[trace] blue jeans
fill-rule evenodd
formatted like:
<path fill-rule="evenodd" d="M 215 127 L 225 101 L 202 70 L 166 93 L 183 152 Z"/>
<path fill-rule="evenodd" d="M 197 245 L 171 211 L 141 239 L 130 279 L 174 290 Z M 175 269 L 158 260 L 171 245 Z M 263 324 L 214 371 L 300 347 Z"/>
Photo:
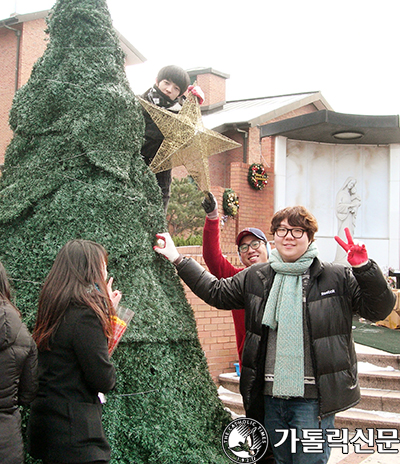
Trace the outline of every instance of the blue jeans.
<path fill-rule="evenodd" d="M 265 395 L 265 413 L 264 424 L 267 431 L 275 459 L 277 464 L 326 464 L 330 455 L 330 449 L 327 445 L 325 437 L 325 429 L 334 429 L 334 414 L 325 418 L 319 423 L 318 401 L 316 399 L 296 398 L 285 399 L 275 398 L 271 396 Z M 303 429 L 318 429 L 323 431 L 322 437 L 325 442 L 321 445 L 322 453 L 315 452 L 315 448 L 313 453 L 304 452 L 305 440 L 304 445 L 299 441 L 295 440 L 295 436 L 300 439 L 303 439 Z M 274 446 L 283 440 L 284 433 L 275 431 L 278 429 L 285 429 L 288 434 L 284 443 L 277 447 Z"/>

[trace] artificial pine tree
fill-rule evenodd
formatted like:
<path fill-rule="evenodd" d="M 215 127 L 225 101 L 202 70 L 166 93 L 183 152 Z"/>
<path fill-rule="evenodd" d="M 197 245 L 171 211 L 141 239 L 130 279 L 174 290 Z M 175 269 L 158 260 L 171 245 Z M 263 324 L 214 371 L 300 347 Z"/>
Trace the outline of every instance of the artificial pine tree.
<path fill-rule="evenodd" d="M 126 79 L 123 54 L 113 28 L 105 0 L 58 0 L 48 21 L 49 43 L 44 55 L 35 63 L 29 82 L 16 93 L 9 120 L 15 134 L 6 152 L 5 167 L 0 187 L 0 258 L 8 270 L 16 291 L 16 302 L 31 330 L 35 319 L 40 288 L 59 250 L 71 238 L 85 238 L 101 243 L 110 253 L 109 270 L 115 281 L 115 286 L 123 292 L 122 304 L 135 311 L 135 316 L 113 356 L 118 372 L 118 381 L 115 391 L 108 395 L 104 410 L 104 420 L 115 463 L 169 463 L 214 464 L 226 462 L 220 442 L 223 429 L 230 419 L 220 402 L 198 339 L 193 313 L 186 300 L 183 288 L 172 266 L 152 250 L 155 233 L 166 230 L 160 191 L 154 176 L 139 156 L 145 127 L 140 109 Z"/>

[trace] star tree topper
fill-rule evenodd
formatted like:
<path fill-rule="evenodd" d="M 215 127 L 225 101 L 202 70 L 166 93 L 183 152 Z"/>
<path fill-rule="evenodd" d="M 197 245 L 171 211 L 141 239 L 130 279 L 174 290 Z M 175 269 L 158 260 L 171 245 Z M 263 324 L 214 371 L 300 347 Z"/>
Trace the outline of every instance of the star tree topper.
<path fill-rule="evenodd" d="M 158 173 L 179 166 L 184 166 L 200 188 L 205 191 L 210 191 L 209 165 L 208 158 L 212 155 L 242 146 L 240 144 L 214 131 L 205 128 L 202 121 L 200 106 L 196 96 L 189 92 L 188 96 L 182 106 L 181 110 L 176 114 L 155 105 L 139 97 L 139 101 L 149 114 L 165 138 L 150 165 L 153 172 Z"/>

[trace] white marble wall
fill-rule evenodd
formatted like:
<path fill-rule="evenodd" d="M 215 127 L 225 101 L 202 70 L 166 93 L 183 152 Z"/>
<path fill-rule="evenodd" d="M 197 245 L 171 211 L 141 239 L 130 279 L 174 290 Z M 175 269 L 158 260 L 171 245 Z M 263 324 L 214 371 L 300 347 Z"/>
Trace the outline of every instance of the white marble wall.
<path fill-rule="evenodd" d="M 336 243 L 333 237 L 338 233 L 338 220 L 335 209 L 336 196 L 348 177 L 354 177 L 357 181 L 356 190 L 361 199 L 361 205 L 358 209 L 354 236 L 365 243 L 369 254 L 373 258 L 384 268 L 391 267 L 399 270 L 400 158 L 400 145 L 385 146 L 349 145 L 334 145 L 290 140 L 283 137 L 277 137 L 275 149 L 275 174 L 276 178 L 275 199 L 275 210 L 290 205 L 303 204 L 315 215 L 319 224 L 319 230 L 316 236 L 321 258 L 328 261 L 334 261 L 336 252 Z"/>

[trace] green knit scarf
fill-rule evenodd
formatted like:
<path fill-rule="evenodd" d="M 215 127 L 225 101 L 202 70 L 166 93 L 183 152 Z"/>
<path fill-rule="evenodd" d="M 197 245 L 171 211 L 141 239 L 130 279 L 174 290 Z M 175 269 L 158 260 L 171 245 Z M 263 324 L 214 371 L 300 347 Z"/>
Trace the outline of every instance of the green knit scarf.
<path fill-rule="evenodd" d="M 295 262 L 291 263 L 283 261 L 278 251 L 274 249 L 271 253 L 269 260 L 270 265 L 276 273 L 274 280 L 266 305 L 262 323 L 277 331 L 276 357 L 274 375 L 273 396 L 288 397 L 300 397 L 304 395 L 304 357 L 303 334 L 303 310 L 302 287 L 302 274 L 311 266 L 313 259 L 319 254 L 316 245 L 312 242 L 305 253 Z"/>

